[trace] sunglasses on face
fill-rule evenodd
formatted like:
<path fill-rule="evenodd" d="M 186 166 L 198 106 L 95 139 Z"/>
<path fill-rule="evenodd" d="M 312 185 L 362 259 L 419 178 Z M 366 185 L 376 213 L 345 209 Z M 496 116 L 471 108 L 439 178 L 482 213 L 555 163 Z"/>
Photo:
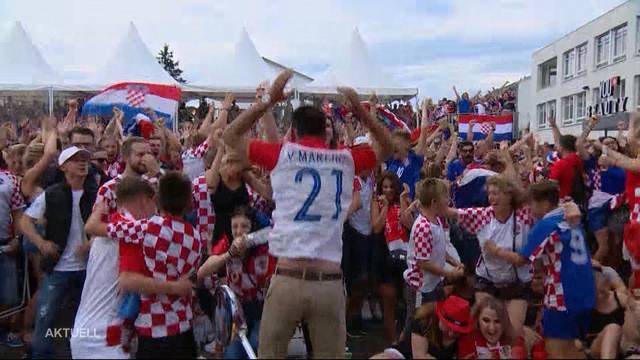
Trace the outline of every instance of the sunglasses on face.
<path fill-rule="evenodd" d="M 95 161 L 102 163 L 104 163 L 108 160 L 105 158 L 96 158 L 92 160 Z"/>

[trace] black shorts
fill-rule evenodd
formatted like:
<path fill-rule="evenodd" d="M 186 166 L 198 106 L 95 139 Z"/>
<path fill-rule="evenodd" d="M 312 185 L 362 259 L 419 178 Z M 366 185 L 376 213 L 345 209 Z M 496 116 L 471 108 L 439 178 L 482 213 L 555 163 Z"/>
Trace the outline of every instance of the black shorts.
<path fill-rule="evenodd" d="M 394 284 L 401 295 L 404 287 L 404 272 L 407 268 L 406 260 L 394 259 L 390 253 L 384 236 L 380 234 L 375 234 L 372 239 L 374 246 L 372 258 L 372 274 L 375 280 L 379 284 Z"/>
<path fill-rule="evenodd" d="M 368 280 L 370 274 L 372 250 L 372 241 L 370 236 L 361 234 L 349 224 L 345 222 L 343 234 L 343 246 L 342 267 L 348 292 L 353 284 L 358 281 L 363 282 Z"/>
<path fill-rule="evenodd" d="M 503 301 L 514 300 L 528 300 L 534 297 L 531 289 L 530 282 L 526 283 L 518 282 L 511 283 L 504 286 L 496 286 L 495 284 L 484 278 L 476 275 L 475 280 L 475 290 L 478 292 L 485 292 Z"/>

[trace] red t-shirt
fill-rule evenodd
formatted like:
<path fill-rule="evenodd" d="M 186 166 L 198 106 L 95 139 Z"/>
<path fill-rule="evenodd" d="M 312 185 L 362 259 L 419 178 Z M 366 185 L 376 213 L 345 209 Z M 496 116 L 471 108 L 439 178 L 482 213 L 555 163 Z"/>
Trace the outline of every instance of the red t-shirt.
<path fill-rule="evenodd" d="M 388 206 L 387 214 L 384 231 L 385 239 L 388 243 L 397 240 L 408 241 L 408 232 L 402 224 L 400 220 L 400 204 L 394 204 Z"/>
<path fill-rule="evenodd" d="M 119 272 L 129 272 L 138 273 L 146 275 L 150 275 L 146 267 L 144 260 L 144 256 L 142 246 L 141 244 L 126 243 L 120 240 L 119 245 Z M 111 215 L 110 222 L 123 221 L 127 219 L 119 213 L 116 212 Z"/>
<path fill-rule="evenodd" d="M 555 162 L 551 167 L 549 177 L 552 180 L 556 180 L 558 183 L 560 191 L 560 198 L 570 196 L 573 186 L 577 168 L 581 174 L 583 171 L 582 161 L 576 153 L 573 153 Z"/>
<path fill-rule="evenodd" d="M 252 140 L 249 145 L 249 160 L 253 163 L 269 171 L 274 169 L 277 163 L 283 143 L 269 143 L 257 140 Z M 354 161 L 356 175 L 362 171 L 374 169 L 377 161 L 375 154 L 372 148 L 368 146 L 360 146 L 349 149 Z M 296 143 L 305 146 L 316 148 L 328 148 L 323 139 L 308 136 L 299 139 Z"/>

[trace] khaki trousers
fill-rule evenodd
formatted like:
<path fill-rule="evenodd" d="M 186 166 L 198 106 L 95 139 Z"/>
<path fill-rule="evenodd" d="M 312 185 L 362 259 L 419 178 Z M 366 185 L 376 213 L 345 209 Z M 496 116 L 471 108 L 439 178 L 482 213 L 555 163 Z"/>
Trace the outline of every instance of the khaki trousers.
<path fill-rule="evenodd" d="M 344 358 L 345 353 L 346 335 L 345 308 L 345 294 L 342 280 L 322 281 L 314 281 L 297 279 L 280 275 L 273 275 L 266 297 L 260 329 L 258 358 L 277 358 L 282 359 L 287 357 L 288 347 L 289 342 L 298 324 L 303 321 L 307 324 L 312 345 L 314 358 Z"/>

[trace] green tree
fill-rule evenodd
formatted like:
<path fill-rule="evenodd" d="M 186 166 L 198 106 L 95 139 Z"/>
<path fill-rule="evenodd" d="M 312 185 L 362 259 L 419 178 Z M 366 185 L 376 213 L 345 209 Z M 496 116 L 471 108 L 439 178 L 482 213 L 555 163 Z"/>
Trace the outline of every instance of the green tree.
<path fill-rule="evenodd" d="M 179 67 L 179 61 L 174 60 L 173 55 L 173 51 L 170 50 L 168 44 L 164 44 L 163 48 L 160 51 L 156 57 L 160 65 L 177 81 L 183 84 L 187 82 L 180 75 L 184 72 Z"/>

